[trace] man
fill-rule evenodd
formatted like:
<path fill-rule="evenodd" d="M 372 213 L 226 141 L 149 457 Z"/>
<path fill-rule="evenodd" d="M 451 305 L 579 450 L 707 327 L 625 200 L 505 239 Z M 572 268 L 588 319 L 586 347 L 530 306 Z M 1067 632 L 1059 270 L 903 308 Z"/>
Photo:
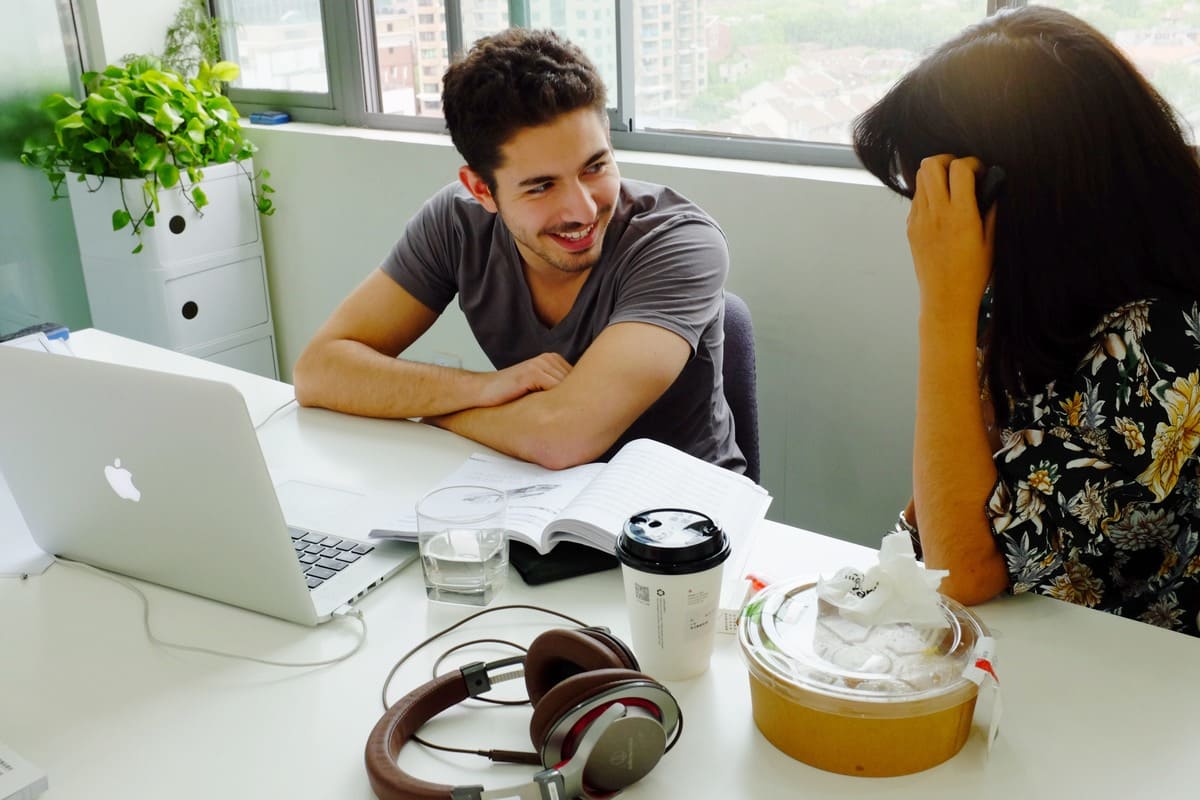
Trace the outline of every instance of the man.
<path fill-rule="evenodd" d="M 416 214 L 387 259 L 334 312 L 300 356 L 293 373 L 299 402 L 362 415 L 402 418 L 417 417 L 511 455 L 555 469 L 608 458 L 630 438 L 653 438 L 730 469 L 745 470 L 721 383 L 723 294 L 729 259 L 723 233 L 703 211 L 665 187 L 621 179 L 610 147 L 603 80 L 580 50 L 551 32 L 511 29 L 476 43 L 463 61 L 451 66 L 444 77 L 443 108 L 452 140 L 466 162 L 457 181 L 439 192 Z M 396 358 L 428 329 L 456 294 L 473 334 L 498 371 L 479 373 Z"/>

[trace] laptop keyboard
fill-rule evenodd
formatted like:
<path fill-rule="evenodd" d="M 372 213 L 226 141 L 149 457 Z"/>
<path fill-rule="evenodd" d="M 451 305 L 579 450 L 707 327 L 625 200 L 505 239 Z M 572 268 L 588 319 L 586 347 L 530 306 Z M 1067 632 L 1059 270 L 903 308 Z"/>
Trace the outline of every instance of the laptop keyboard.
<path fill-rule="evenodd" d="M 310 590 L 317 588 L 324 582 L 374 549 L 372 545 L 294 528 L 289 528 L 295 551 Z"/>

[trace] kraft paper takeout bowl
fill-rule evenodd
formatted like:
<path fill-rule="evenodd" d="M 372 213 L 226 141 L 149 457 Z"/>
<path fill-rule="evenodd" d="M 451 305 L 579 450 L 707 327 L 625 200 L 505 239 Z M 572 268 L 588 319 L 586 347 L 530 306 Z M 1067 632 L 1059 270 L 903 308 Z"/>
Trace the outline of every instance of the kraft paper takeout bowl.
<path fill-rule="evenodd" d="M 974 613 L 947 597 L 940 597 L 948 627 L 941 631 L 920 630 L 904 624 L 863 627 L 839 616 L 836 609 L 822 607 L 812 582 L 792 582 L 770 586 L 753 599 L 739 619 L 739 642 L 748 669 L 754 720 L 761 733 L 782 752 L 813 766 L 842 774 L 877 777 L 903 775 L 930 768 L 952 757 L 962 748 L 969 734 L 978 688 L 963 672 L 975 662 L 975 645 L 989 633 Z"/>

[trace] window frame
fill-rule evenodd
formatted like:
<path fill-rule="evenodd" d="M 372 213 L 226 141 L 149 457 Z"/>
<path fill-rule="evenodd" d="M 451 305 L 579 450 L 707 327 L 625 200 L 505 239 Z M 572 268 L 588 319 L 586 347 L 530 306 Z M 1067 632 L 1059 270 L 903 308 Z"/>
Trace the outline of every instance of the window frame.
<path fill-rule="evenodd" d="M 315 93 L 229 88 L 229 96 L 242 113 L 282 108 L 298 121 L 397 131 L 445 133 L 443 119 L 382 113 L 378 89 L 373 0 L 349 0 L 342 2 L 320 0 L 329 92 Z M 634 0 L 613 0 L 615 10 L 617 85 L 610 99 L 609 115 L 613 146 L 624 150 L 818 166 L 860 168 L 861 164 L 849 145 L 827 142 L 773 139 L 725 134 L 637 128 L 634 95 L 634 47 L 635 27 Z M 446 15 L 446 46 L 453 61 L 464 50 L 461 0 L 435 0 L 433 7 Z M 529 0 L 508 0 L 510 26 L 525 26 L 531 17 Z M 981 0 L 982 19 L 1002 8 L 1026 6 L 1026 0 Z M 216 14 L 218 0 L 208 0 L 210 13 Z M 413 75 L 417 82 L 425 76 Z"/>

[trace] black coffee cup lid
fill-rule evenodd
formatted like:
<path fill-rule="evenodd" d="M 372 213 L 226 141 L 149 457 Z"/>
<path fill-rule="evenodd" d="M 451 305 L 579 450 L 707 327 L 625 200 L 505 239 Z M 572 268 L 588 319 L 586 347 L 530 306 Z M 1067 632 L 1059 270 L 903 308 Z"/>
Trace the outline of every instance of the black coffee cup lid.
<path fill-rule="evenodd" d="M 708 516 L 693 510 L 673 508 L 650 509 L 632 516 L 625 523 L 617 542 L 616 555 L 622 563 L 634 569 L 655 574 L 684 574 L 706 570 L 723 562 L 730 554 L 729 537 Z"/>

